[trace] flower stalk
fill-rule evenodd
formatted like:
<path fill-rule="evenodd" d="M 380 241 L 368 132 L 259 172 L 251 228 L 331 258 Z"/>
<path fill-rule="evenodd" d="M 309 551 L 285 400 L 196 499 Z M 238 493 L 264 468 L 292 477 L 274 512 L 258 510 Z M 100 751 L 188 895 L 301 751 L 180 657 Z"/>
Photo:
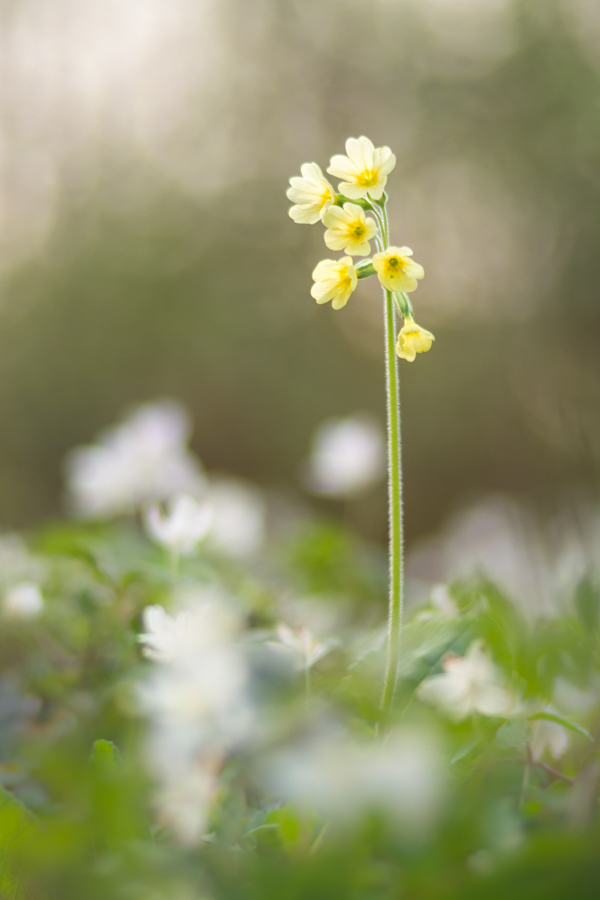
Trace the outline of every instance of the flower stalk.
<path fill-rule="evenodd" d="M 392 705 L 396 681 L 400 646 L 400 633 L 403 607 L 404 569 L 403 496 L 401 444 L 400 387 L 396 351 L 395 297 L 392 291 L 382 284 L 383 292 L 385 335 L 385 358 L 387 413 L 388 491 L 389 600 L 388 605 L 387 656 L 381 705 L 382 720 L 385 724 Z M 389 226 L 386 205 L 387 197 L 384 193 L 378 206 L 381 234 L 381 250 L 389 244 Z"/>
<path fill-rule="evenodd" d="M 403 497 L 401 451 L 400 386 L 395 347 L 395 313 L 392 292 L 384 288 L 385 350 L 387 406 L 388 469 L 389 560 L 389 596 L 387 650 L 387 659 L 381 707 L 383 720 L 387 718 L 392 704 L 396 680 L 399 654 L 401 621 L 403 605 L 404 568 Z"/>
<path fill-rule="evenodd" d="M 376 147 L 365 136 L 346 140 L 346 155 L 333 156 L 327 173 L 342 180 L 336 192 L 315 163 L 303 164 L 301 178 L 291 178 L 288 198 L 296 204 L 289 211 L 295 221 L 311 224 L 320 220 L 327 230 L 324 235 L 325 243 L 330 250 L 344 251 L 347 255 L 337 260 L 323 260 L 314 268 L 311 294 L 320 305 L 331 301 L 334 310 L 344 308 L 362 278 L 377 275 L 383 289 L 384 306 L 387 415 L 389 529 L 389 596 L 387 657 L 381 707 L 382 724 L 388 719 L 392 705 L 397 675 L 403 602 L 404 562 L 402 466 L 401 458 L 400 389 L 397 357 L 413 363 L 417 354 L 428 352 L 435 337 L 416 323 L 408 292 L 414 291 L 424 276 L 423 267 L 412 259 L 412 249 L 390 245 L 386 187 L 388 176 L 395 167 L 396 158 L 388 147 Z M 377 251 L 372 257 L 353 263 L 353 256 L 370 257 L 370 240 L 375 242 Z M 396 342 L 396 312 L 404 321 Z M 371 212 L 375 218 L 366 217 L 365 211 Z"/>

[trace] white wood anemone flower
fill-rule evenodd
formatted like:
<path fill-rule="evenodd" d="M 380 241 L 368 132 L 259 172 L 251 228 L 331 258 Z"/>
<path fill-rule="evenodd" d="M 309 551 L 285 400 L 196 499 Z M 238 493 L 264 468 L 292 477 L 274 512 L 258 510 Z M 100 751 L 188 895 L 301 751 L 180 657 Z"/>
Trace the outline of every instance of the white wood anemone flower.
<path fill-rule="evenodd" d="M 162 825 L 173 830 L 181 844 L 190 847 L 195 846 L 204 835 L 208 827 L 210 809 L 218 789 L 218 776 L 223 761 L 221 756 L 208 754 L 197 759 L 176 775 L 171 773 L 165 777 L 155 795 L 154 802 L 158 819 Z"/>
<path fill-rule="evenodd" d="M 171 827 L 180 843 L 194 845 L 201 841 L 207 826 L 210 808 L 218 788 L 218 773 L 227 754 L 246 743 L 254 732 L 254 709 L 248 688 L 249 674 L 245 653 L 238 643 L 242 622 L 239 614 L 226 597 L 216 588 L 198 586 L 178 594 L 179 611 L 172 617 L 161 606 L 151 606 L 144 609 L 143 620 L 146 631 L 138 637 L 146 655 L 155 663 L 138 687 L 137 695 L 141 711 L 145 713 L 149 726 L 146 748 L 147 763 L 157 782 L 154 801 L 160 820 Z"/>
<path fill-rule="evenodd" d="M 122 422 L 100 434 L 97 444 L 76 448 L 71 451 L 66 460 L 69 501 L 74 511 L 82 517 L 103 518 L 134 512 L 146 503 L 169 498 L 178 492 L 201 496 L 206 485 L 201 463 L 186 446 L 191 429 L 190 417 L 182 406 L 173 400 L 141 405 L 132 411 Z"/>
<path fill-rule="evenodd" d="M 447 657 L 443 663 L 443 674 L 433 676 L 423 681 L 417 693 L 420 699 L 439 707 L 452 719 L 460 721 L 475 713 L 491 717 L 507 717 L 513 709 L 515 701 L 512 695 L 501 683 L 501 675 L 488 653 L 484 649 L 482 640 L 476 640 L 470 646 L 465 657 L 453 655 Z"/>
<path fill-rule="evenodd" d="M 393 170 L 396 164 L 396 158 L 388 146 L 375 148 L 372 142 L 365 135 L 358 138 L 348 138 L 346 142 L 346 155 L 333 155 L 328 169 L 328 173 L 342 180 L 339 186 L 340 193 L 352 200 L 371 198 L 377 201 L 381 199 L 387 182 L 387 177 Z"/>
<path fill-rule="evenodd" d="M 548 720 L 539 719 L 532 723 L 534 732 L 530 745 L 531 756 L 536 761 L 540 760 L 547 750 L 555 760 L 559 759 L 569 747 L 569 736 L 566 728 L 559 723 Z"/>
<path fill-rule="evenodd" d="M 313 493 L 333 497 L 351 497 L 371 488 L 384 477 L 386 465 L 385 439 L 379 424 L 367 415 L 357 415 L 326 421 L 317 430 L 313 438 L 310 456 L 304 478 L 307 486 Z"/>
<path fill-rule="evenodd" d="M 276 628 L 280 643 L 291 650 L 297 661 L 298 669 L 309 669 L 332 650 L 336 643 L 333 639 L 322 643 L 314 637 L 308 628 L 302 627 L 293 629 L 281 622 Z"/>
<path fill-rule="evenodd" d="M 195 552 L 200 542 L 208 535 L 213 519 L 213 511 L 210 502 L 200 502 L 188 495 L 181 494 L 174 497 L 169 501 L 166 514 L 159 505 L 154 505 L 147 509 L 144 519 L 147 532 L 153 540 L 175 553 L 186 556 L 191 555 Z"/>
<path fill-rule="evenodd" d="M 449 592 L 448 587 L 444 584 L 440 583 L 433 586 L 431 590 L 430 599 L 430 606 L 421 612 L 416 616 L 416 620 L 422 622 L 456 618 L 460 615 L 460 611 Z"/>
<path fill-rule="evenodd" d="M 230 608 L 223 603 L 218 596 L 213 597 L 210 591 L 205 591 L 202 597 L 202 603 L 196 607 L 184 608 L 178 611 L 175 616 L 170 615 L 161 605 L 150 605 L 143 610 L 142 619 L 145 631 L 137 637 L 143 647 L 144 655 L 157 662 L 171 662 L 180 661 L 188 656 L 193 659 L 198 651 L 229 642 L 237 632 L 237 621 Z"/>
<path fill-rule="evenodd" d="M 213 511 L 213 518 L 207 540 L 210 547 L 219 553 L 236 558 L 243 559 L 257 554 L 263 546 L 266 538 L 267 522 L 267 506 L 262 491 L 253 484 L 237 478 L 220 476 L 211 478 L 207 496 Z"/>
<path fill-rule="evenodd" d="M 422 836 L 426 835 L 434 825 L 447 797 L 440 737 L 437 733 L 405 728 L 392 732 L 383 743 L 361 740 L 324 723 L 322 729 L 295 744 L 269 754 L 259 765 L 259 776 L 267 789 L 312 813 L 315 809 L 331 823 L 331 827 L 342 831 L 354 825 L 359 817 L 369 812 L 380 811 L 393 818 L 396 826 Z"/>
<path fill-rule="evenodd" d="M 16 619 L 19 618 L 24 619 L 37 617 L 42 611 L 44 606 L 44 600 L 40 588 L 36 583 L 23 581 L 13 585 L 5 594 L 3 600 L 2 609 L 5 616 Z"/>

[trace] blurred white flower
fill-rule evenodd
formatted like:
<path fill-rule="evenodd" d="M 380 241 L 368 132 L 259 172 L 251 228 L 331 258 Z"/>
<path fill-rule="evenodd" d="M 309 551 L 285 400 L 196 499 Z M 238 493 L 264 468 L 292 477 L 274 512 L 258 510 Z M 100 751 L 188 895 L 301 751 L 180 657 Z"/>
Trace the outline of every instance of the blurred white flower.
<path fill-rule="evenodd" d="M 171 616 L 160 606 L 149 606 L 142 615 L 147 632 L 139 636 L 147 655 L 158 663 L 139 689 L 139 701 L 150 722 L 148 749 L 149 764 L 158 782 L 156 803 L 161 819 L 170 824 L 181 841 L 192 845 L 202 837 L 221 759 L 224 754 L 249 738 L 253 723 L 253 712 L 248 693 L 248 671 L 245 657 L 237 642 L 241 621 L 226 598 L 215 589 L 198 588 L 181 596 L 178 614 Z"/>
<path fill-rule="evenodd" d="M 259 551 L 265 539 L 265 521 L 266 515 L 265 502 L 259 489 L 239 479 L 221 477 L 212 479 L 208 491 L 208 497 L 213 513 L 212 525 L 208 539 L 210 545 L 219 552 L 235 557 L 241 558 L 253 555 Z"/>
<path fill-rule="evenodd" d="M 0 536 L 0 589 L 5 591 L 19 582 L 32 582 L 39 583 L 45 576 L 47 567 L 44 561 L 32 555 L 21 537 L 16 534 L 9 533 Z"/>
<path fill-rule="evenodd" d="M 432 609 L 426 609 L 417 616 L 417 621 L 429 621 L 433 619 L 445 619 L 454 618 L 459 615 L 459 610 L 451 596 L 446 585 L 442 584 L 433 585 L 430 596 L 430 602 Z"/>
<path fill-rule="evenodd" d="M 533 722 L 534 735 L 530 743 L 531 756 L 535 760 L 540 760 L 546 750 L 548 749 L 554 759 L 559 759 L 567 749 L 569 744 L 569 736 L 566 728 L 558 723 L 547 720 L 540 719 Z"/>
<path fill-rule="evenodd" d="M 161 605 L 152 605 L 145 608 L 142 615 L 143 622 L 146 632 L 139 634 L 138 639 L 143 645 L 143 652 L 148 658 L 158 661 L 168 661 L 176 659 L 180 648 L 189 633 L 189 615 L 185 612 L 181 612 L 175 617 L 171 617 Z"/>
<path fill-rule="evenodd" d="M 309 669 L 329 652 L 334 645 L 334 641 L 319 642 L 305 626 L 293 629 L 281 622 L 277 627 L 277 631 L 280 643 L 293 652 L 299 669 Z"/>
<path fill-rule="evenodd" d="M 378 424 L 368 416 L 356 415 L 350 417 L 328 421 L 322 424 L 314 435 L 310 457 L 305 477 L 305 481 L 310 490 L 317 494 L 342 497 L 359 493 L 377 483 L 385 473 L 386 458 L 384 437 Z"/>
<path fill-rule="evenodd" d="M 443 584 L 439 584 L 434 586 L 431 592 L 431 604 L 442 617 L 452 618 L 458 615 L 459 611 L 448 590 L 447 586 Z"/>
<path fill-rule="evenodd" d="M 476 712 L 486 716 L 499 717 L 508 716 L 514 707 L 514 697 L 500 684 L 500 674 L 490 657 L 483 648 L 481 641 L 477 640 L 471 644 L 465 657 L 449 656 L 443 662 L 444 673 L 430 677 L 421 684 L 418 693 L 420 699 L 441 707 L 452 718 L 459 721 Z"/>
<path fill-rule="evenodd" d="M 146 528 L 150 536 L 158 543 L 178 554 L 185 555 L 190 555 L 194 553 L 198 545 L 206 536 L 211 525 L 213 516 L 212 507 L 208 502 L 201 503 L 189 495 L 179 494 L 171 499 L 168 503 L 168 511 L 166 515 L 158 505 L 152 505 L 146 512 L 144 519 Z"/>
<path fill-rule="evenodd" d="M 5 615 L 16 618 L 33 618 L 39 615 L 43 608 L 44 604 L 44 600 L 39 587 L 35 582 L 21 582 L 14 585 L 5 593 L 3 601 L 3 610 Z"/>
<path fill-rule="evenodd" d="M 189 417 L 180 405 L 170 400 L 139 406 L 120 424 L 102 433 L 96 445 L 73 449 L 67 459 L 67 479 L 71 505 L 78 514 L 89 517 L 106 517 L 134 511 L 144 503 L 168 498 L 180 492 L 198 496 L 205 490 L 205 481 L 200 464 L 186 446 L 190 431 Z"/>
<path fill-rule="evenodd" d="M 216 590 L 204 588 L 179 593 L 183 600 L 183 608 L 171 617 L 161 605 L 152 605 L 145 608 L 142 615 L 144 625 L 147 631 L 139 635 L 138 639 L 144 646 L 144 653 L 148 658 L 161 662 L 178 662 L 184 665 L 189 656 L 193 661 L 197 653 L 228 642 L 236 636 L 239 625 L 238 619 L 231 608 Z"/>
<path fill-rule="evenodd" d="M 424 600 L 434 584 L 443 581 L 449 583 L 479 575 L 488 578 L 509 596 L 518 606 L 521 612 L 532 617 L 556 615 L 571 598 L 582 578 L 600 576 L 600 507 L 581 502 L 566 505 L 554 519 L 543 523 L 526 505 L 502 496 L 492 496 L 453 515 L 438 535 L 420 540 L 413 545 L 407 559 L 408 593 L 412 603 Z"/>
<path fill-rule="evenodd" d="M 159 818 L 162 824 L 173 829 L 182 843 L 192 847 L 207 830 L 209 807 L 217 788 L 217 780 L 221 761 L 219 757 L 209 758 L 185 769 L 178 778 L 170 779 L 160 788 L 155 797 Z"/>
<path fill-rule="evenodd" d="M 588 715 L 597 704 L 600 698 L 600 684 L 597 676 L 591 676 L 589 686 L 582 690 L 562 677 L 557 678 L 554 684 L 553 702 L 555 706 L 569 716 L 578 715 Z"/>
<path fill-rule="evenodd" d="M 364 812 L 378 810 L 386 813 L 413 834 L 427 830 L 433 823 L 443 800 L 444 790 L 439 741 L 436 735 L 410 729 L 403 729 L 391 735 L 385 743 L 360 741 L 341 735 L 323 735 L 310 743 L 285 750 L 269 758 L 263 776 L 269 789 L 310 811 L 317 809 L 321 815 L 341 826 L 351 825 Z"/>

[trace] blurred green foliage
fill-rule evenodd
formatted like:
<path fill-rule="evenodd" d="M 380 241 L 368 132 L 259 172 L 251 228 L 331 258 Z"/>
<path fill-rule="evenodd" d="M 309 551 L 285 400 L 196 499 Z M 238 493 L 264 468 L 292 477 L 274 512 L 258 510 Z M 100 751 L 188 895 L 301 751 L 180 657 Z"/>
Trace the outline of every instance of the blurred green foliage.
<path fill-rule="evenodd" d="M 194 900 L 355 898 L 359 900 L 452 900 L 456 898 L 534 898 L 595 897 L 600 887 L 598 799 L 599 776 L 597 740 L 600 735 L 598 613 L 598 586 L 583 582 L 563 616 L 527 623 L 508 598 L 482 579 L 453 584 L 449 592 L 457 611 L 451 617 L 431 608 L 414 613 L 404 626 L 398 687 L 392 717 L 394 725 L 436 724 L 450 791 L 440 819 L 426 834 L 411 833 L 411 821 L 397 823 L 374 811 L 340 832 L 319 816 L 256 790 L 244 753 L 232 755 L 222 771 L 206 838 L 192 849 L 180 845 L 169 830 L 156 824 L 152 803 L 153 782 L 145 770 L 146 725 L 135 704 L 135 689 L 152 665 L 141 658 L 136 639 L 143 607 L 157 600 L 169 604 L 172 577 L 164 559 L 130 524 L 46 529 L 31 541 L 45 567 L 43 611 L 35 618 L 5 618 L 0 633 L 0 741 L 3 748 L 0 760 L 0 896 L 17 900 L 96 898 Z M 380 649 L 357 650 L 364 632 L 372 628 L 372 615 L 361 594 L 369 591 L 381 619 L 382 579 L 357 538 L 319 522 L 276 544 L 258 568 L 233 565 L 205 551 L 182 564 L 184 584 L 223 584 L 240 600 L 251 644 L 272 629 L 281 616 L 279 595 L 302 588 L 317 600 L 339 606 L 342 639 L 336 648 L 317 663 L 311 676 L 312 703 L 326 704 L 354 730 L 375 738 L 384 661 Z M 440 670 L 448 654 L 464 655 L 476 639 L 482 639 L 514 694 L 539 705 L 509 720 L 478 715 L 455 722 L 418 699 L 419 684 Z M 569 748 L 558 762 L 529 755 L 535 727 L 542 720 L 568 731 Z M 302 720 L 304 681 L 301 675 L 294 684 L 271 696 L 270 707 Z M 575 711 L 548 707 L 561 680 L 587 701 Z M 10 685 L 12 717 L 6 717 Z M 348 547 L 356 547 L 349 567 Z"/>

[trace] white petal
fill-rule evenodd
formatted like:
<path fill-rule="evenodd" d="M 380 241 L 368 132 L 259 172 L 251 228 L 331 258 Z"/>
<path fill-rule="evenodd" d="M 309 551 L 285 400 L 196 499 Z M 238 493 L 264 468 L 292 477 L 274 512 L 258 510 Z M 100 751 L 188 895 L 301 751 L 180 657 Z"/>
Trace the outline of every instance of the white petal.
<path fill-rule="evenodd" d="M 489 683 L 480 687 L 475 702 L 475 708 L 483 715 L 494 717 L 504 717 L 509 715 L 514 706 L 514 699 L 508 691 L 499 685 Z"/>
<path fill-rule="evenodd" d="M 471 711 L 471 704 L 468 696 L 462 689 L 458 681 L 448 675 L 444 674 L 431 677 L 422 683 L 418 691 L 418 696 L 424 701 L 441 707 L 452 717 L 459 720 L 467 717 Z"/>

